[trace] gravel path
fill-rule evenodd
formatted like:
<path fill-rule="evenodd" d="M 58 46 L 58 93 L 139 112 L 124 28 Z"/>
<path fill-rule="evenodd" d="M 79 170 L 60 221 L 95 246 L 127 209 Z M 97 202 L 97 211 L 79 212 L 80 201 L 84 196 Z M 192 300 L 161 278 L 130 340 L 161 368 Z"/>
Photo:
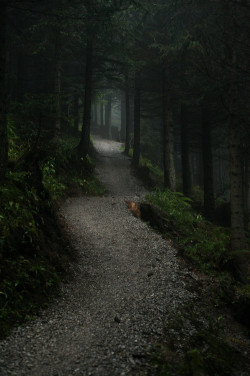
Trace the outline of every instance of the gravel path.
<path fill-rule="evenodd" d="M 121 154 L 119 143 L 101 140 L 96 140 L 95 145 L 100 154 L 97 169 L 100 178 L 106 185 L 108 192 L 104 197 L 80 197 L 68 199 L 61 210 L 70 230 L 73 244 L 79 251 L 80 255 L 78 263 L 75 268 L 73 281 L 62 286 L 61 296 L 36 319 L 14 330 L 10 337 L 0 343 L 0 375 L 46 376 L 95 375 L 107 376 L 124 375 L 152 375 L 153 371 L 146 359 L 145 355 L 162 333 L 166 315 L 176 313 L 179 307 L 193 297 L 192 293 L 187 291 L 182 276 L 190 272 L 180 269 L 176 257 L 175 249 L 144 223 L 132 216 L 125 205 L 125 200 L 140 201 L 146 192 L 136 181 L 130 172 L 128 159 Z"/>

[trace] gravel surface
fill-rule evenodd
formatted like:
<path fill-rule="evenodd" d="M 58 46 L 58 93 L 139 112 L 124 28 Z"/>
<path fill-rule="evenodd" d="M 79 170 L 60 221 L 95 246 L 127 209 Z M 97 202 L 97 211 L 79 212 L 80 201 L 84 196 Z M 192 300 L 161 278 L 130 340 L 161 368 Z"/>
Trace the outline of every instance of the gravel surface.
<path fill-rule="evenodd" d="M 148 364 L 145 356 L 164 331 L 164 321 L 167 315 L 177 313 L 180 307 L 196 296 L 185 288 L 184 275 L 188 275 L 188 270 L 181 270 L 176 257 L 176 250 L 167 242 L 144 223 L 133 216 L 127 208 L 125 200 L 141 201 L 146 192 L 130 173 L 129 160 L 122 155 L 120 150 L 121 144 L 97 139 L 95 145 L 100 154 L 98 159 L 97 172 L 108 189 L 108 193 L 102 197 L 80 197 L 67 199 L 61 210 L 69 229 L 74 247 L 80 252 L 78 264 L 74 266 L 74 278 L 70 283 L 62 285 L 60 297 L 56 299 L 52 305 L 33 321 L 25 324 L 14 330 L 10 337 L 0 343 L 0 375 L 46 376 L 95 375 L 109 376 L 122 375 L 150 375 L 154 373 L 152 365 Z"/>

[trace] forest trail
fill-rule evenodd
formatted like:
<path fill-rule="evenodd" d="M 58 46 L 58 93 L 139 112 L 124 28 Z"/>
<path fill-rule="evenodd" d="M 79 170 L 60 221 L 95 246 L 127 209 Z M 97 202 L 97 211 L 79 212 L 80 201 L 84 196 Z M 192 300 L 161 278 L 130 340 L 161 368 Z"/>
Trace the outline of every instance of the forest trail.
<path fill-rule="evenodd" d="M 33 321 L 27 323 L 14 330 L 10 337 L 0 343 L 0 375 L 46 376 L 95 375 L 105 376 L 126 375 L 153 375 L 154 371 L 144 355 L 164 332 L 164 321 L 166 316 L 177 313 L 179 308 L 196 295 L 186 290 L 183 276 L 191 274 L 188 270 L 181 270 L 176 257 L 176 250 L 165 240 L 141 221 L 132 216 L 126 205 L 125 200 L 140 201 L 145 195 L 146 191 L 131 174 L 128 160 L 120 151 L 121 144 L 115 142 L 96 139 L 95 146 L 99 153 L 97 168 L 97 173 L 108 189 L 108 193 L 102 197 L 79 197 L 67 199 L 61 210 L 69 229 L 74 247 L 80 252 L 78 263 L 74 267 L 74 277 L 72 281 L 62 286 L 60 295 L 49 308 Z"/>

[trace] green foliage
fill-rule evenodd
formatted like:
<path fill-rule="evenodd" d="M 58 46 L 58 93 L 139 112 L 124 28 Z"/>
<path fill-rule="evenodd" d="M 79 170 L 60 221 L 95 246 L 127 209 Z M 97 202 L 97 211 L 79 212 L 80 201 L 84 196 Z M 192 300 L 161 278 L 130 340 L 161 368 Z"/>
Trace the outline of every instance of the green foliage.
<path fill-rule="evenodd" d="M 22 152 L 24 145 L 23 145 L 21 140 L 16 131 L 15 123 L 10 119 L 8 119 L 8 137 L 9 147 L 8 151 L 9 155 L 9 159 L 17 159 L 20 155 Z"/>
<path fill-rule="evenodd" d="M 204 192 L 202 188 L 199 186 L 197 185 L 192 188 L 192 200 L 196 203 L 200 203 L 202 206 L 204 203 Z"/>
<path fill-rule="evenodd" d="M 163 170 L 158 166 L 153 164 L 152 161 L 142 156 L 140 156 L 140 160 L 139 165 L 141 167 L 147 167 L 154 176 L 159 179 L 159 182 L 162 182 L 163 180 Z"/>
<path fill-rule="evenodd" d="M 0 337 L 4 337 L 8 332 L 11 326 L 26 319 L 30 319 L 40 308 L 48 303 L 51 295 L 61 278 L 61 272 L 64 268 L 65 250 L 61 250 L 60 256 L 57 249 L 49 241 L 50 235 L 53 231 L 53 243 L 56 230 L 51 228 L 47 231 L 47 216 L 54 216 L 50 210 L 51 201 L 59 198 L 65 191 L 69 183 L 62 171 L 62 166 L 67 170 L 69 164 L 71 149 L 76 146 L 76 140 L 65 136 L 58 139 L 58 148 L 40 162 L 42 181 L 45 190 L 50 191 L 50 200 L 48 201 L 44 192 L 38 192 L 31 172 L 19 170 L 18 164 L 13 171 L 9 171 L 4 182 L 0 186 Z M 9 119 L 9 139 L 10 149 L 9 156 L 14 159 L 19 159 L 25 151 L 29 150 L 29 140 L 22 138 L 17 131 L 17 124 Z"/>
<path fill-rule="evenodd" d="M 48 135 L 51 131 L 51 125 L 53 121 L 55 111 L 54 110 L 54 103 L 53 96 L 45 95 L 36 95 L 26 94 L 22 102 L 12 102 L 10 107 L 9 122 L 15 131 L 15 135 L 19 138 L 19 143 L 25 144 L 26 147 L 31 145 L 35 143 L 41 145 L 39 144 L 47 145 L 50 138 Z"/>
<path fill-rule="evenodd" d="M 31 316 L 38 310 L 42 303 L 46 303 L 48 299 L 48 294 L 51 289 L 60 279 L 58 274 L 54 266 L 50 264 L 41 250 L 40 243 L 42 234 L 40 214 L 41 202 L 34 187 L 28 185 L 30 172 L 20 172 L 9 172 L 6 181 L 0 187 L 0 337 L 6 335 L 12 324 Z"/>
<path fill-rule="evenodd" d="M 15 237 L 19 237 L 20 242 L 24 245 L 36 243 L 38 237 L 37 224 L 34 218 L 39 212 L 38 200 L 37 193 L 34 187 L 29 188 L 26 184 L 26 180 L 30 174 L 29 172 L 9 172 L 9 173 L 5 182 L 0 188 L 0 241 L 3 247 L 12 249 L 12 244 L 15 240 L 12 234 L 15 234 Z"/>
<path fill-rule="evenodd" d="M 63 196 L 68 189 L 80 188 L 87 194 L 101 195 L 105 193 L 105 186 L 93 175 L 94 165 L 93 161 L 88 155 L 84 161 L 80 161 L 80 169 L 72 164 L 72 154 L 76 147 L 78 142 L 77 138 L 67 135 L 60 135 L 54 148 L 45 147 L 45 156 L 38 162 L 42 173 L 37 175 L 42 179 L 37 186 L 32 174 L 29 170 L 25 171 L 19 170 L 20 164 L 15 165 L 14 171 L 9 171 L 4 182 L 0 186 L 0 337 L 7 335 L 10 328 L 15 324 L 32 317 L 40 308 L 48 303 L 51 295 L 61 278 L 61 273 L 65 268 L 69 257 L 64 251 L 68 248 L 58 250 L 55 244 L 56 229 L 51 227 L 51 217 L 56 221 L 51 210 L 54 201 Z M 17 125 L 12 118 L 9 122 L 10 152 L 11 159 L 19 159 L 30 147 L 29 143 L 31 139 L 25 139 L 17 131 Z M 52 234 L 53 241 L 49 242 Z"/>
<path fill-rule="evenodd" d="M 150 202 L 161 209 L 165 214 L 165 219 L 169 229 L 168 236 L 173 237 L 175 242 L 181 246 L 184 251 L 184 254 L 198 264 L 203 271 L 209 272 L 216 271 L 221 271 L 235 255 L 230 249 L 230 230 L 225 228 L 214 225 L 207 221 L 199 214 L 192 209 L 191 204 L 191 200 L 180 193 L 173 192 L 169 190 L 162 191 L 158 189 L 156 191 L 148 195 L 147 198 Z"/>
<path fill-rule="evenodd" d="M 66 185 L 61 182 L 61 178 L 56 176 L 56 171 L 55 158 L 51 157 L 43 164 L 42 172 L 43 174 L 43 183 L 46 189 L 50 192 L 52 199 L 56 200 L 57 199 L 61 197 L 64 193 L 66 189 Z"/>
<path fill-rule="evenodd" d="M 151 175 L 152 175 L 152 179 L 154 180 L 154 186 L 162 186 L 163 184 L 163 170 L 156 164 L 152 162 L 152 160 L 145 157 L 141 154 L 140 156 L 139 165 L 139 169 L 142 168 L 147 168 Z M 133 150 L 134 149 L 130 148 L 129 153 L 129 157 L 133 158 Z"/>
<path fill-rule="evenodd" d="M 105 194 L 106 193 L 106 189 L 103 183 L 95 176 L 91 176 L 90 178 L 82 179 L 75 179 L 75 181 L 81 188 L 83 192 L 87 195 L 101 196 Z"/>
<path fill-rule="evenodd" d="M 52 199 L 56 200 L 63 196 L 68 189 L 74 187 L 80 187 L 85 194 L 94 195 L 101 195 L 105 193 L 104 185 L 95 177 L 93 173 L 95 165 L 91 157 L 88 154 L 85 159 L 81 161 L 81 172 L 72 166 L 71 154 L 77 145 L 77 140 L 75 137 L 65 136 L 62 135 L 59 139 L 54 156 L 50 157 L 44 162 L 42 167 L 43 177 L 43 183 L 45 187 L 50 193 Z M 78 177 L 82 175 L 85 177 Z"/>
<path fill-rule="evenodd" d="M 69 135 L 60 134 L 60 137 L 58 138 L 55 150 L 54 149 L 53 154 L 55 158 L 57 163 L 66 168 L 70 166 L 67 165 L 69 164 L 72 151 L 73 150 L 77 147 L 79 141 L 76 137 Z"/>
<path fill-rule="evenodd" d="M 250 285 L 240 285 L 242 286 L 238 286 L 238 293 L 248 298 L 249 300 L 250 298 Z"/>
<path fill-rule="evenodd" d="M 221 316 L 216 319 L 209 318 L 207 313 L 203 312 L 207 318 L 205 324 L 200 312 L 196 312 L 193 306 L 192 311 L 188 306 L 181 309 L 180 313 L 169 319 L 168 324 L 168 335 L 166 344 L 160 344 L 155 347 L 152 356 L 153 361 L 158 365 L 158 376 L 184 376 L 188 375 L 192 376 L 205 375 L 212 376 L 216 375 L 224 376 L 231 375 L 236 365 L 235 361 L 237 353 L 232 343 L 225 336 L 223 332 L 223 321 Z M 177 351 L 178 341 L 181 341 L 181 351 Z"/>
<path fill-rule="evenodd" d="M 157 188 L 154 192 L 147 196 L 147 199 L 155 205 L 162 209 L 166 214 L 166 221 L 170 223 L 179 230 L 185 231 L 186 227 L 192 225 L 195 219 L 190 205 L 191 199 L 185 197 L 182 193 L 174 192 L 167 190 L 163 191 Z"/>
<path fill-rule="evenodd" d="M 32 258 L 18 256 L 10 258 L 5 257 L 3 261 L 3 267 L 8 273 L 1 271 L 2 277 L 0 283 L 0 338 L 7 334 L 10 327 L 15 322 L 30 318 L 35 314 L 42 304 L 46 304 L 49 292 L 57 285 L 60 280 L 60 278 L 54 267 L 49 265 L 46 260 L 36 255 Z"/>

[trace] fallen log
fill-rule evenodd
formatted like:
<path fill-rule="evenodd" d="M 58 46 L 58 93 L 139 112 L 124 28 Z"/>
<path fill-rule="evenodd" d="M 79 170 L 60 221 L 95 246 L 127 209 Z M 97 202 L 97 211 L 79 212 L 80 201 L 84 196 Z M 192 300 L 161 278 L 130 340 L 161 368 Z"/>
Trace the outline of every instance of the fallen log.
<path fill-rule="evenodd" d="M 169 224 L 166 219 L 166 215 L 163 211 L 151 204 L 146 202 L 142 202 L 140 205 L 141 219 L 146 222 L 149 222 L 152 227 L 156 227 L 159 231 L 163 233 L 169 230 Z"/>

